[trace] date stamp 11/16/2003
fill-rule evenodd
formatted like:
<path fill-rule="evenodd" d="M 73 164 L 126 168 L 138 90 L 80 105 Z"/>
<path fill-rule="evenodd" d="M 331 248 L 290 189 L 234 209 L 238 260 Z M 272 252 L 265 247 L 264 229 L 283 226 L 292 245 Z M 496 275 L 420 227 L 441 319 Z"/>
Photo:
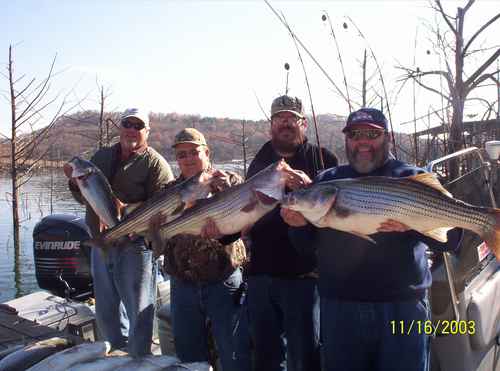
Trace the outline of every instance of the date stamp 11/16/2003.
<path fill-rule="evenodd" d="M 474 335 L 476 331 L 476 326 L 474 320 L 437 320 L 435 323 L 430 320 L 391 320 L 389 322 L 392 335 L 407 335 L 422 334 L 434 336 L 439 335 Z"/>

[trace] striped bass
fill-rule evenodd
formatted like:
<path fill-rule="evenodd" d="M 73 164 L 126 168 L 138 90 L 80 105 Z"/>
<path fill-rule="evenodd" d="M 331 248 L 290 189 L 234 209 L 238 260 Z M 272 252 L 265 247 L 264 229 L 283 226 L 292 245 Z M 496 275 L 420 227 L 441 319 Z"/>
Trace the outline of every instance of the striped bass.
<path fill-rule="evenodd" d="M 0 370 L 5 371 L 15 371 L 24 370 L 34 365 L 52 354 L 60 351 L 73 345 L 65 338 L 54 337 L 52 338 L 36 342 L 28 345 L 8 355 L 0 361 Z"/>
<path fill-rule="evenodd" d="M 69 367 L 67 371 L 109 371 L 121 366 L 133 360 L 133 358 L 129 356 L 104 356 L 106 357 L 101 357 L 84 361 L 73 365 Z"/>
<path fill-rule="evenodd" d="M 198 200 L 194 206 L 186 210 L 182 215 L 170 222 L 162 224 L 159 231 L 162 241 L 178 234 L 188 234 L 199 235 L 208 218 L 212 219 L 222 234 L 227 235 L 234 234 L 251 225 L 276 206 L 283 196 L 284 191 L 285 175 L 284 169 L 288 166 L 285 161 L 281 160 L 265 168 L 243 183 L 226 189 L 207 199 Z"/>
<path fill-rule="evenodd" d="M 376 176 L 326 181 L 287 194 L 282 201 L 282 207 L 298 211 L 312 224 L 320 228 L 327 227 L 351 233 L 374 242 L 368 235 L 376 233 L 381 223 L 388 219 L 392 219 L 406 225 L 410 228 L 441 242 L 446 242 L 448 230 L 458 227 L 472 231 L 480 236 L 492 250 L 498 259 L 500 259 L 500 209 L 474 206 L 454 198 L 439 182 L 433 174 L 428 173 L 402 178 L 396 178 Z"/>
<path fill-rule="evenodd" d="M 145 235 L 148 228 L 148 224 L 152 216 L 160 213 L 166 217 L 167 222 L 180 215 L 187 205 L 191 204 L 198 199 L 207 197 L 210 192 L 210 175 L 206 172 L 201 172 L 172 187 L 165 189 L 146 201 L 139 207 L 134 210 L 115 226 L 105 231 L 95 238 L 91 240 L 85 241 L 85 245 L 96 247 L 108 247 L 120 238 L 128 235 L 132 233 L 136 234 Z"/>
<path fill-rule="evenodd" d="M 44 371 L 48 370 L 55 371 L 65 371 L 77 363 L 96 358 L 106 355 L 110 349 L 110 344 L 107 342 L 98 341 L 100 342 L 87 343 L 83 343 L 52 355 L 28 369 L 28 371 Z"/>
<path fill-rule="evenodd" d="M 78 186 L 82 195 L 85 200 L 104 224 L 111 228 L 119 222 L 118 208 L 121 203 L 114 194 L 110 185 L 107 179 L 98 167 L 91 162 L 76 156 L 68 162 L 72 169 L 71 176 Z"/>

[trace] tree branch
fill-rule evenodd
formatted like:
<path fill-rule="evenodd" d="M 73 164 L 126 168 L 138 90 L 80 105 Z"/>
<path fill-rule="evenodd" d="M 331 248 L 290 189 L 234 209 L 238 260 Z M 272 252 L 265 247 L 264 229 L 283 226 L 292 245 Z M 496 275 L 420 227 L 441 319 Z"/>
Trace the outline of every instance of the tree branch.
<path fill-rule="evenodd" d="M 465 56 L 465 54 L 467 50 L 475 39 L 476 39 L 478 35 L 497 20 L 500 18 L 500 13 L 499 13 L 493 17 L 487 22 L 472 36 L 464 47 L 462 52 L 462 56 Z"/>
<path fill-rule="evenodd" d="M 440 13 L 447 24 L 452 32 L 456 35 L 457 35 L 457 31 L 451 23 L 448 18 L 453 18 L 446 14 L 441 4 L 441 2 L 440 0 L 436 0 L 435 3 L 437 4 L 438 8 L 438 12 Z"/>
<path fill-rule="evenodd" d="M 482 74 L 484 70 L 490 66 L 500 55 L 500 48 L 492 55 L 464 82 L 464 85 L 467 87 L 471 85 L 478 76 Z"/>

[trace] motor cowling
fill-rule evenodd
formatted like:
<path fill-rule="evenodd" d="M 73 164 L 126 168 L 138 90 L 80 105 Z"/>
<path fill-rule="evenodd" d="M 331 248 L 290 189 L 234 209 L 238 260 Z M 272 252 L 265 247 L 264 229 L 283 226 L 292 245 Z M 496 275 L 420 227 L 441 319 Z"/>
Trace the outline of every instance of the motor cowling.
<path fill-rule="evenodd" d="M 71 215 L 61 214 L 53 214 L 42 219 L 35 227 L 33 231 L 33 244 L 35 267 L 37 282 L 40 287 L 58 296 L 67 297 L 78 300 L 84 300 L 93 294 L 92 281 L 90 270 L 90 251 L 88 247 L 83 246 L 82 242 L 90 238 L 90 231 L 82 218 Z"/>

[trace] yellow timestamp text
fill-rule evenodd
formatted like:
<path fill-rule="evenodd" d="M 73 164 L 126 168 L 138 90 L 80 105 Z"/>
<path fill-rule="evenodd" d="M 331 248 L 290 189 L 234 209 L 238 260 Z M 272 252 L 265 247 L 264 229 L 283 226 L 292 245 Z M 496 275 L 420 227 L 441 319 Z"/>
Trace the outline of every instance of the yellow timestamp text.
<path fill-rule="evenodd" d="M 394 335 L 399 335 L 422 334 L 435 336 L 436 335 L 474 335 L 476 331 L 475 321 L 471 320 L 438 320 L 435 322 L 428 320 L 391 320 L 390 323 L 391 333 Z"/>

